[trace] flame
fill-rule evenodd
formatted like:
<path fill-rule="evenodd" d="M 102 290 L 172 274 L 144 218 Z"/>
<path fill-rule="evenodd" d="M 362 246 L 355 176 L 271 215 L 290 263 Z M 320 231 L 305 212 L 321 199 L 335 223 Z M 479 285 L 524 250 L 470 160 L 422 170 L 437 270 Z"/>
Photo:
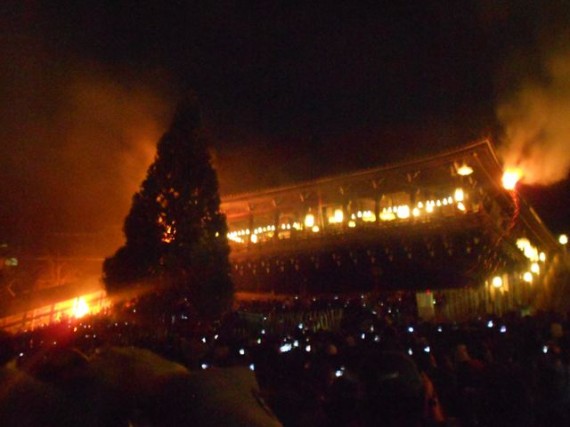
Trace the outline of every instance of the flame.
<path fill-rule="evenodd" d="M 517 184 L 522 177 L 522 171 L 517 168 L 509 168 L 505 170 L 502 179 L 502 184 L 505 189 L 510 191 L 514 190 Z"/>
<path fill-rule="evenodd" d="M 78 319 L 83 317 L 88 314 L 90 310 L 89 306 L 83 297 L 80 297 L 75 299 L 73 306 L 72 312 L 74 317 Z"/>

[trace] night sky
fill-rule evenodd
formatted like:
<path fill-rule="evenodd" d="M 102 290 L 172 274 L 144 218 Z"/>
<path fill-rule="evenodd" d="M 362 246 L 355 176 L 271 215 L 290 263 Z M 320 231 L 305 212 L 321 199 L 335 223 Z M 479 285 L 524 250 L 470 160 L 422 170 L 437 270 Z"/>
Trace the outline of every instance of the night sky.
<path fill-rule="evenodd" d="M 237 2 L 229 1 L 16 1 L 4 0 L 1 5 L 0 80 L 1 207 L 0 230 L 5 239 L 23 244 L 43 233 L 80 233 L 104 230 L 118 235 L 132 196 L 152 159 L 156 142 L 167 126 L 174 105 L 184 92 L 194 90 L 200 98 L 204 121 L 213 142 L 213 152 L 223 194 L 252 190 L 404 160 L 490 136 L 499 147 L 508 147 L 507 135 L 529 135 L 527 123 L 535 124 L 536 111 L 526 106 L 542 105 L 540 111 L 565 111 L 570 102 L 570 52 L 567 48 L 570 7 L 565 1 L 489 0 L 360 2 L 278 1 Z M 554 232 L 569 231 L 568 176 L 569 161 L 558 164 L 557 184 L 546 186 L 526 185 L 520 189 Z M 570 130 L 558 121 L 544 119 L 531 139 L 520 143 L 522 153 L 533 152 L 529 145 L 565 153 Z"/>

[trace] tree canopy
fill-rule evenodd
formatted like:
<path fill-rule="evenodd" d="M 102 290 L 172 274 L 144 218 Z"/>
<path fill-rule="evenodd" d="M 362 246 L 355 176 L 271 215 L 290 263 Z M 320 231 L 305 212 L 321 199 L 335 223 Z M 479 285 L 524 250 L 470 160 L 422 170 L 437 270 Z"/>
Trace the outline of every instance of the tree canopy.
<path fill-rule="evenodd" d="M 156 155 L 139 190 L 133 197 L 132 205 L 124 224 L 125 244 L 111 257 L 106 259 L 103 266 L 103 278 L 108 290 L 114 292 L 145 283 L 159 286 L 167 292 L 190 301 L 200 315 L 214 316 L 220 314 L 230 306 L 233 295 L 233 287 L 230 276 L 229 249 L 225 216 L 220 211 L 220 201 L 217 176 L 211 162 L 207 142 L 202 128 L 197 100 L 192 96 L 187 96 L 177 107 L 171 126 L 158 142 Z"/>

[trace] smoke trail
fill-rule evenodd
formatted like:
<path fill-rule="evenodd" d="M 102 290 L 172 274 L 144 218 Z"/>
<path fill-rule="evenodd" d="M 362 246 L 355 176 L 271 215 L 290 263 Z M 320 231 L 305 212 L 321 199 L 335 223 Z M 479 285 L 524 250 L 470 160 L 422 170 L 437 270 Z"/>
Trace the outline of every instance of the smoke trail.
<path fill-rule="evenodd" d="M 166 79 L 138 71 L 113 69 L 75 57 L 65 56 L 44 47 L 38 39 L 25 34 L 0 44 L 0 91 L 3 101 L 0 107 L 0 183 L 0 196 L 3 202 L 0 206 L 0 234 L 2 239 L 24 245 L 51 246 L 45 236 L 59 234 L 53 240 L 60 246 L 73 248 L 88 244 L 97 255 L 110 254 L 121 241 L 121 226 L 129 208 L 132 195 L 138 188 L 154 155 L 157 140 L 164 130 L 171 106 L 160 86 Z M 97 243 L 93 236 L 109 236 Z M 77 244 L 62 241 L 68 238 L 77 239 Z"/>
<path fill-rule="evenodd" d="M 516 93 L 498 107 L 497 115 L 504 128 L 504 139 L 499 151 L 506 167 L 519 167 L 523 173 L 522 182 L 529 185 L 550 185 L 566 179 L 570 170 L 570 51 L 565 50 L 549 55 L 543 63 L 543 77 L 531 80 L 527 78 Z"/>

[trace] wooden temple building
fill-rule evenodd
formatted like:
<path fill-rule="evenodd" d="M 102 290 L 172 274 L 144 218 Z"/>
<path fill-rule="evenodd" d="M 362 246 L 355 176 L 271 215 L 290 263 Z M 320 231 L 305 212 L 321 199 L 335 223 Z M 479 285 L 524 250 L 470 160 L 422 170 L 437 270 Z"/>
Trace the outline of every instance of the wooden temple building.
<path fill-rule="evenodd" d="M 227 218 L 234 282 L 238 291 L 265 294 L 325 294 L 329 293 L 409 290 L 425 295 L 435 292 L 461 295 L 470 310 L 503 310 L 531 304 L 556 273 L 562 248 L 535 212 L 515 190 L 507 191 L 502 184 L 503 169 L 490 142 L 485 140 L 447 152 L 405 163 L 380 167 L 289 186 L 224 197 L 221 207 Z"/>

